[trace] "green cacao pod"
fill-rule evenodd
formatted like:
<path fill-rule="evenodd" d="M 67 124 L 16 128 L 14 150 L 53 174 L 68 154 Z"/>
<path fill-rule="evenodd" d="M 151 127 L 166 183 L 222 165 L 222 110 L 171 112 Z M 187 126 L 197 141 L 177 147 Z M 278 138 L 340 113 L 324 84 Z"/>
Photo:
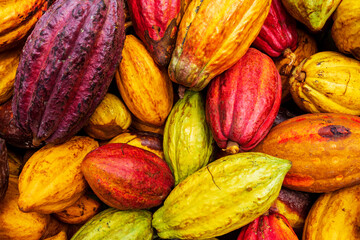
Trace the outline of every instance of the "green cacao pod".
<path fill-rule="evenodd" d="M 200 93 L 192 91 L 186 91 L 184 97 L 178 101 L 172 109 L 170 114 L 166 122 L 164 131 L 163 146 L 165 159 L 173 173 L 176 185 L 194 172 L 207 165 L 212 155 L 215 146 L 211 131 L 207 124 L 205 117 L 205 102 Z"/>
<path fill-rule="evenodd" d="M 251 222 L 267 211 L 278 196 L 286 172 L 290 169 L 291 165 L 290 161 L 277 158 L 264 154 L 247 152 L 226 156 L 211 163 L 192 174 L 175 187 L 166 199 L 163 206 L 154 213 L 152 224 L 161 238 L 202 239 L 214 237 L 223 235 L 241 227 Z"/>
<path fill-rule="evenodd" d="M 146 210 L 134 210 L 124 211 L 118 210 L 114 208 L 110 208 L 101 212 L 95 216 L 79 229 L 71 239 L 72 240 L 99 240 L 103 239 L 112 240 L 151 240 L 153 235 L 153 230 L 151 226 L 151 221 L 152 217 L 150 212 Z"/>

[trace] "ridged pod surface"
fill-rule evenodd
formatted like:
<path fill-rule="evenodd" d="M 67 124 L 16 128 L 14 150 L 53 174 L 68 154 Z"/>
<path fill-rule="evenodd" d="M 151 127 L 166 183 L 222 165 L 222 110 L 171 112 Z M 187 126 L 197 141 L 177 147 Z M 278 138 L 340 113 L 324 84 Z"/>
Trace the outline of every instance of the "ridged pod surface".
<path fill-rule="evenodd" d="M 85 192 L 87 184 L 80 168 L 84 157 L 91 151 L 98 147 L 98 142 L 89 137 L 81 136 L 76 136 L 64 143 L 59 145 L 49 144 L 35 152 L 25 164 L 19 178 L 19 188 L 20 196 L 18 202 L 19 208 L 25 212 L 31 212 L 33 211 L 46 214 L 62 211 L 76 202 Z"/>
<path fill-rule="evenodd" d="M 173 91 L 172 84 L 166 72 L 157 66 L 153 59 L 141 41 L 132 35 L 127 35 L 125 41 L 123 52 L 123 58 L 115 75 L 118 88 L 123 99 L 126 105 L 136 118 L 142 122 L 151 126 L 158 127 L 163 125 L 173 105 Z"/>
<path fill-rule="evenodd" d="M 296 19 L 300 22 L 306 25 L 310 30 L 314 32 L 319 31 L 322 29 L 326 22 L 332 14 L 336 9 L 342 0 L 324 0 L 320 1 L 306 0 L 282 0 L 282 4 L 283 3 L 287 11 Z"/>
<path fill-rule="evenodd" d="M 8 187 L 9 175 L 9 167 L 7 149 L 4 139 L 0 138 L 0 202 L 1 202 L 3 198 L 4 198 Z"/>
<path fill-rule="evenodd" d="M 360 117 L 346 114 L 328 113 L 315 113 L 297 116 L 283 122 L 271 129 L 271 130 L 261 143 L 255 147 L 252 151 L 257 152 L 262 152 L 272 156 L 290 160 L 292 163 L 292 167 L 286 176 L 283 185 L 288 188 L 299 191 L 320 193 L 334 191 L 338 189 L 358 184 L 360 183 L 360 162 L 356 160 L 360 158 Z"/>
<path fill-rule="evenodd" d="M 338 52 L 324 51 L 315 54 L 310 57 L 305 59 L 299 66 L 295 68 L 289 81 L 291 95 L 298 106 L 305 111 L 314 113 L 323 112 L 342 113 L 356 115 L 360 115 L 360 61 L 346 56 Z"/>
<path fill-rule="evenodd" d="M 178 28 L 181 18 L 181 0 L 158 0 L 154 1 L 140 0 L 127 0 L 128 5 L 133 26 L 137 36 L 143 41 L 156 63 L 161 66 L 167 66 L 170 61 L 171 55 L 175 46 Z"/>
<path fill-rule="evenodd" d="M 18 67 L 21 50 L 21 48 L 16 48 L 11 50 L 10 50 L 0 53 L 0 80 L 1 78 L 0 85 L 0 104 L 4 103 L 12 97 L 13 93 L 14 84 L 17 68 Z"/>
<path fill-rule="evenodd" d="M 266 0 L 193 0 L 188 6 L 183 16 L 180 24 L 175 48 L 170 62 L 168 70 L 171 80 L 192 90 L 199 91 L 206 87 L 211 79 L 225 71 L 237 62 L 246 52 L 258 34 L 269 12 L 271 1 Z"/>
<path fill-rule="evenodd" d="M 34 26 L 39 19 L 48 8 L 52 4 L 53 0 L 4 0 L 0 2 L 0 52 L 4 51 L 13 47 L 20 43 L 27 36 Z"/>
<path fill-rule="evenodd" d="M 218 159 L 197 171 L 188 177 L 175 187 L 166 199 L 163 205 L 153 215 L 152 225 L 157 230 L 159 238 L 204 239 L 224 235 L 249 223 L 266 212 L 278 195 L 286 172 L 290 169 L 291 165 L 290 161 L 272 157 L 268 155 L 260 153 L 238 153 Z"/>
<path fill-rule="evenodd" d="M 161 205 L 161 204 L 171 190 L 174 184 L 174 179 L 170 170 L 165 161 L 153 153 L 143 149 L 126 144 L 120 143 L 109 143 L 98 148 L 87 155 L 82 162 L 81 169 L 88 183 L 96 195 L 107 205 L 121 210 L 146 209 Z"/>
<path fill-rule="evenodd" d="M 346 54 L 351 54 L 360 61 L 360 8 L 360 1 L 347 0 L 343 0 L 337 8 L 333 15 L 334 22 L 331 31 L 331 35 L 338 49 L 342 52 Z"/>
<path fill-rule="evenodd" d="M 297 46 L 297 42 L 298 38 L 296 28 L 296 22 L 294 18 L 287 13 L 280 0 L 272 0 L 270 9 L 267 17 L 261 29 L 259 34 L 256 38 L 252 45 L 256 48 L 264 52 L 272 57 L 278 57 L 283 53 L 285 49 L 295 50 Z"/>
<path fill-rule="evenodd" d="M 124 13 L 122 0 L 59 0 L 53 4 L 38 22 L 25 43 L 16 76 L 13 103 L 14 118 L 19 126 L 28 132 L 32 133 L 34 145 L 38 145 L 43 141 L 50 143 L 62 143 L 69 139 L 81 129 L 105 95 L 119 63 L 124 40 Z"/>
<path fill-rule="evenodd" d="M 237 240 L 298 240 L 297 236 L 293 230 L 285 216 L 278 213 L 274 213 L 270 212 L 259 217 L 249 224 L 242 228 Z"/>
<path fill-rule="evenodd" d="M 356 186 L 345 188 L 332 192 L 321 195 L 313 205 L 306 219 L 305 226 L 303 233 L 303 240 L 326 240 L 330 239 L 343 240 L 353 240 L 360 239 L 360 222 L 359 218 L 360 212 L 360 185 L 356 185 Z"/>
<path fill-rule="evenodd" d="M 90 220 L 78 230 L 76 234 L 70 240 L 101 240 L 105 239 L 122 240 L 132 240 L 136 239 L 143 240 L 151 240 L 153 236 L 153 230 L 151 225 L 152 213 L 146 210 L 131 210 L 123 211 L 112 208 L 103 211 L 98 214 Z"/>
<path fill-rule="evenodd" d="M 215 143 L 211 133 L 211 131 L 207 124 L 205 114 L 205 100 L 199 92 L 191 91 L 186 91 L 184 97 L 176 102 L 167 120 L 164 131 L 164 135 L 163 146 L 165 159 L 173 173 L 176 185 L 190 175 L 208 164 L 214 151 Z"/>
<path fill-rule="evenodd" d="M 250 48 L 246 54 L 232 67 L 219 76 L 212 80 L 208 89 L 206 100 L 206 118 L 215 140 L 219 147 L 230 152 L 246 151 L 251 149 L 263 139 L 269 131 L 275 119 L 279 109 L 281 101 L 281 79 L 272 59 L 254 48 Z"/>

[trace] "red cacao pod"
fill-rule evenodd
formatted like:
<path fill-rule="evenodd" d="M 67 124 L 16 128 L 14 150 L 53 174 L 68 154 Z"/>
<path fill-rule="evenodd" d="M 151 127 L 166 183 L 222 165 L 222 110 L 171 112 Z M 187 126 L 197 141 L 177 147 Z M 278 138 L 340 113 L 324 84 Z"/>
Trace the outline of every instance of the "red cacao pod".
<path fill-rule="evenodd" d="M 145 44 L 148 50 L 156 63 L 161 66 L 166 66 L 169 64 L 171 56 L 175 46 L 178 27 L 181 19 L 181 14 L 180 10 L 181 6 L 181 0 L 159 0 L 155 1 L 141 0 L 127 0 L 130 14 L 134 29 L 137 35 Z"/>
<path fill-rule="evenodd" d="M 267 215 L 267 214 L 261 216 L 246 226 L 242 228 L 237 240 L 298 240 L 297 236 L 284 216 L 278 213 L 271 213 Z"/>
<path fill-rule="evenodd" d="M 166 162 L 155 154 L 137 147 L 122 143 L 109 143 L 98 148 L 91 152 L 84 158 L 81 168 L 85 178 L 96 195 L 106 204 L 110 206 L 121 210 L 140 209 L 146 209 L 160 205 L 169 193 L 174 184 L 174 178 Z"/>
<path fill-rule="evenodd" d="M 206 98 L 206 117 L 215 140 L 220 148 L 225 149 L 230 152 L 235 153 L 241 150 L 246 151 L 255 147 L 266 135 L 269 131 L 275 119 L 279 109 L 281 100 L 281 80 L 278 72 L 272 59 L 254 48 L 250 48 L 246 54 L 232 67 L 211 81 Z"/>
<path fill-rule="evenodd" d="M 298 38 L 296 28 L 296 20 L 291 16 L 287 12 L 281 2 L 281 0 L 272 0 L 272 1 L 269 13 L 261 29 L 259 34 L 253 43 L 253 47 L 257 48 L 272 57 L 277 57 L 281 55 L 285 50 L 289 48 L 293 51 L 296 49 Z"/>
<path fill-rule="evenodd" d="M 25 44 L 17 71 L 15 81 L 14 96 L 12 106 L 15 121 L 18 126 L 32 134 L 34 145 L 38 145 L 43 141 L 56 144 L 64 142 L 69 139 L 81 129 L 105 95 L 111 82 L 121 58 L 121 54 L 125 37 L 123 0 L 57 0 L 40 19 Z"/>

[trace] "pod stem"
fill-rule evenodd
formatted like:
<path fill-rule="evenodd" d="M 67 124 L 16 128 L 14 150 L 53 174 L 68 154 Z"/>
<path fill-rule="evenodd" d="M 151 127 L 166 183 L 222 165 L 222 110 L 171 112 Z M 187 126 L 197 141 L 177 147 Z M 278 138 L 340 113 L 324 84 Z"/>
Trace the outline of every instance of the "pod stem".
<path fill-rule="evenodd" d="M 240 152 L 240 148 L 238 143 L 237 142 L 229 141 L 227 143 L 226 149 L 222 149 L 225 151 L 230 154 L 235 154 Z"/>
<path fill-rule="evenodd" d="M 124 27 L 125 25 L 125 30 L 127 33 L 127 31 L 131 26 L 132 28 L 133 23 L 132 25 L 132 21 L 128 21 L 127 23 L 126 21 Z"/>
<path fill-rule="evenodd" d="M 32 141 L 32 145 L 38 147 L 36 146 L 40 146 L 42 141 L 42 140 L 36 137 L 34 137 Z"/>
<path fill-rule="evenodd" d="M 288 58 L 290 61 L 290 63 L 286 66 L 285 70 L 285 74 L 288 75 L 290 74 L 294 64 L 295 64 L 296 59 L 296 55 L 290 48 L 286 48 L 283 53 L 284 57 Z"/>
<path fill-rule="evenodd" d="M 303 71 L 302 70 L 304 65 L 307 60 L 307 58 L 303 60 L 299 65 L 299 66 L 296 67 L 292 73 L 293 77 L 298 81 L 300 82 L 304 82 L 306 77 L 306 73 Z"/>

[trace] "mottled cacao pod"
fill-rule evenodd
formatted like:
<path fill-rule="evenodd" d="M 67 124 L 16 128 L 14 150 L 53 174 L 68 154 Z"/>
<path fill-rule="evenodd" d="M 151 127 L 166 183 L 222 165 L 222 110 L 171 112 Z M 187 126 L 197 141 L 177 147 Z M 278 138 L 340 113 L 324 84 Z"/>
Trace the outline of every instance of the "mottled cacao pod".
<path fill-rule="evenodd" d="M 182 18 L 179 28 L 176 44 L 169 66 L 168 70 L 171 80 L 192 90 L 199 91 L 205 88 L 211 79 L 228 69 L 238 61 L 246 52 L 258 34 L 268 14 L 271 2 L 270 0 L 192 0 L 188 6 Z"/>
<path fill-rule="evenodd" d="M 0 138 L 0 202 L 4 198 L 8 187 L 9 175 L 9 166 L 7 156 L 7 150 L 5 142 L 5 140 Z"/>
<path fill-rule="evenodd" d="M 144 43 L 156 63 L 161 66 L 167 66 L 170 60 L 175 45 L 178 28 L 181 18 L 181 0 L 159 0 L 155 1 L 139 0 L 127 0 L 127 5 L 128 3 L 131 18 L 134 29 L 137 35 Z"/>
<path fill-rule="evenodd" d="M 298 38 L 296 28 L 296 23 L 295 19 L 290 16 L 282 5 L 281 0 L 272 0 L 270 10 L 268 15 L 261 29 L 259 34 L 253 43 L 254 47 L 264 52 L 272 57 L 278 57 L 287 49 L 294 51 L 297 46 L 297 40 Z"/>
<path fill-rule="evenodd" d="M 206 117 L 215 140 L 220 148 L 234 153 L 249 150 L 256 146 L 266 135 L 269 131 L 275 119 L 280 106 L 281 98 L 281 81 L 280 76 L 271 58 L 255 49 L 250 48 L 246 54 L 232 67 L 224 73 L 213 79 L 207 92 L 206 107 Z"/>
<path fill-rule="evenodd" d="M 175 185 L 176 185 L 194 172 L 207 165 L 211 158 L 215 147 L 215 143 L 211 133 L 211 131 L 207 124 L 205 116 L 205 101 L 199 92 L 191 91 L 186 91 L 184 97 L 177 102 L 170 113 L 165 125 L 163 146 L 165 159 L 169 166 L 175 178 Z"/>
<path fill-rule="evenodd" d="M 16 76 L 13 103 L 14 118 L 17 124 L 27 132 L 31 133 L 33 137 L 33 144 L 38 145 L 43 141 L 56 144 L 64 142 L 69 139 L 81 129 L 105 95 L 119 63 L 124 40 L 124 13 L 122 0 L 60 0 L 55 2 L 41 18 L 28 38 L 24 47 Z"/>

